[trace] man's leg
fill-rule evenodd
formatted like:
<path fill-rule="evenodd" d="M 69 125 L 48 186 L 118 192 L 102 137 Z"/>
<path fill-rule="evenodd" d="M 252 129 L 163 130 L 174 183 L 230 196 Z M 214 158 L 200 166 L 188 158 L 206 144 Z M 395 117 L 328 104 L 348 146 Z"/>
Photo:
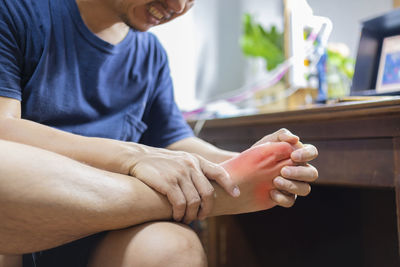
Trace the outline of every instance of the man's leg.
<path fill-rule="evenodd" d="M 185 225 L 171 222 L 154 222 L 132 227 L 127 229 L 110 232 L 100 243 L 95 250 L 89 262 L 88 267 L 120 267 L 143 266 L 151 267 L 155 266 L 172 267 L 184 267 L 188 266 L 195 267 L 207 266 L 207 260 L 201 243 L 195 232 Z"/>
<path fill-rule="evenodd" d="M 0 255 L 0 267 L 22 267 L 22 256 L 18 255 Z"/>
<path fill-rule="evenodd" d="M 171 218 L 172 211 L 168 200 L 138 180 L 132 177 L 111 173 L 96 169 L 51 152 L 20 144 L 0 140 L 0 254 L 20 254 L 49 249 L 98 232 L 124 228 L 146 222 Z"/>
<path fill-rule="evenodd" d="M 121 230 L 117 230 L 98 234 L 82 239 L 48 250 L 35 253 L 35 257 L 28 255 L 24 255 L 25 259 L 24 266 L 35 267 L 95 267 L 150 266 L 179 266 L 189 266 L 193 267 L 202 266 L 206 266 L 207 260 L 203 249 L 199 239 L 194 231 L 187 226 L 183 224 L 168 222 L 153 222 Z M 13 256 L 7 256 L 5 265 L 1 265 L 1 256 L 0 259 L 0 267 L 22 267 L 21 261 L 21 257 Z M 33 265 L 29 264 L 31 260 Z"/>
<path fill-rule="evenodd" d="M 181 224 L 166 222 L 155 222 L 133 227 L 128 229 L 110 232 L 96 248 L 89 262 L 89 267 L 110 267 L 151 266 L 206 266 L 207 261 L 201 244 L 196 234 L 189 228 Z M 293 149 L 285 143 L 266 145 L 251 148 L 221 165 L 229 172 L 230 176 L 242 186 L 242 196 L 237 199 L 226 198 L 220 188 L 216 188 L 217 197 L 216 202 L 216 207 L 222 207 L 226 211 L 227 207 L 233 207 L 232 213 L 246 212 L 270 208 L 276 205 L 269 196 L 269 191 L 273 189 L 272 178 L 278 175 L 280 168 L 291 163 L 287 158 Z M 220 205 L 226 200 L 230 201 L 225 205 Z"/>

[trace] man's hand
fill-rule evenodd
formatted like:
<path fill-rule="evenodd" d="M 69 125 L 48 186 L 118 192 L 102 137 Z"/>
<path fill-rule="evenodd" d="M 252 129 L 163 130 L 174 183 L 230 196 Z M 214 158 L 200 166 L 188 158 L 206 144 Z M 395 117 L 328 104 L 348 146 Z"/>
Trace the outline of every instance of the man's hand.
<path fill-rule="evenodd" d="M 318 155 L 317 149 L 312 145 L 304 145 L 299 141 L 299 137 L 295 136 L 288 129 L 281 129 L 274 133 L 264 137 L 252 146 L 255 146 L 269 142 L 280 142 L 282 141 L 290 143 L 296 150 L 292 152 L 291 159 L 298 165 L 294 166 L 287 166 L 281 169 L 281 176 L 276 177 L 273 181 L 274 185 L 279 190 L 271 190 L 271 198 L 281 206 L 286 207 L 291 207 L 294 203 L 297 195 L 304 196 L 308 195 L 311 190 L 309 183 L 315 181 L 318 177 L 318 172 L 316 168 L 306 162 L 315 159 Z"/>
<path fill-rule="evenodd" d="M 185 152 L 180 152 L 157 148 L 147 148 L 144 152 L 137 156 L 129 171 L 130 175 L 137 178 L 155 190 L 165 195 L 173 206 L 173 218 L 177 221 L 182 221 L 188 223 L 198 218 L 203 218 L 209 215 L 213 207 L 214 193 L 214 189 L 209 180 L 214 180 L 232 196 L 237 197 L 240 193 L 239 189 L 230 178 L 228 173 L 222 167 L 217 164 L 212 163 L 197 155 Z"/>

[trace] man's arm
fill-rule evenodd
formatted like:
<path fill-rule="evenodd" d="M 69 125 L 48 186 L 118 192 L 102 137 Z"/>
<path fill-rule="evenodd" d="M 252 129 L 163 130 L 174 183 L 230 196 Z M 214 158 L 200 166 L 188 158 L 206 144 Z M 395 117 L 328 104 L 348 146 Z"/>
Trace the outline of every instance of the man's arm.
<path fill-rule="evenodd" d="M 168 200 L 138 180 L 131 177 L 96 169 L 57 154 L 29 146 L 0 140 L 0 205 L 1 222 L 0 233 L 0 253 L 10 254 L 31 252 L 50 248 L 98 232 L 126 227 L 144 222 L 171 218 L 172 212 Z"/>
<path fill-rule="evenodd" d="M 212 206 L 212 187 L 208 179 L 214 180 L 233 196 L 238 196 L 235 192 L 236 185 L 232 182 L 222 168 L 204 159 L 189 153 L 171 151 L 166 149 L 155 148 L 130 142 L 125 142 L 102 138 L 86 137 L 73 134 L 52 128 L 32 121 L 21 119 L 21 105 L 19 101 L 8 98 L 0 97 L 0 138 L 33 146 L 57 153 L 94 167 L 112 172 L 134 176 L 167 197 L 174 208 L 174 220 L 179 221 L 189 222 L 195 219 L 199 209 L 209 211 Z M 163 179 L 158 178 L 157 173 L 164 173 Z"/>
<path fill-rule="evenodd" d="M 167 198 L 149 187 L 137 179 L 124 175 L 108 172 L 91 167 L 57 154 L 26 145 L 0 140 L 0 215 L 0 254 L 19 254 L 48 249 L 98 232 L 123 228 L 151 221 L 172 219 L 172 208 Z M 233 198 L 214 182 L 215 192 L 215 204 L 210 212 L 210 216 L 250 212 L 271 208 L 274 204 L 268 195 L 274 195 L 272 179 L 278 175 L 282 167 L 293 164 L 289 157 L 293 149 L 288 143 L 268 143 L 240 155 L 224 166 L 234 181 L 242 187 L 242 195 L 237 198 Z M 244 160 L 250 168 L 240 168 Z M 261 201 L 254 192 L 261 192 Z M 286 205 L 294 204 L 288 197 Z"/>
<path fill-rule="evenodd" d="M 178 221 L 182 220 L 187 223 L 197 218 L 197 214 L 207 214 L 212 208 L 213 203 L 212 194 L 213 188 L 208 179 L 215 181 L 233 196 L 239 195 L 235 191 L 236 185 L 217 164 L 212 164 L 210 161 L 221 162 L 237 154 L 218 149 L 209 144 L 194 138 L 183 140 L 169 147 L 170 149 L 191 152 L 189 153 L 176 152 L 153 148 L 137 144 L 101 138 L 85 137 L 72 134 L 30 121 L 21 119 L 21 109 L 19 101 L 0 97 L 0 138 L 37 147 L 57 153 L 98 168 L 118 173 L 134 176 L 154 189 L 166 196 L 174 208 L 174 219 Z M 282 184 L 276 183 L 278 189 L 302 196 L 309 186 L 302 182 L 314 179 L 316 170 L 311 167 L 298 167 L 292 173 L 300 173 L 291 177 L 285 176 L 301 182 L 295 182 L 281 179 Z M 197 157 L 193 153 L 204 156 L 211 161 L 206 160 L 202 157 Z M 159 179 L 158 173 L 163 173 L 163 179 Z M 265 141 L 278 141 L 267 137 Z M 276 201 L 285 197 L 283 193 Z"/>
<path fill-rule="evenodd" d="M 167 147 L 168 149 L 172 150 L 181 151 L 185 151 L 191 153 L 197 154 L 206 159 L 212 162 L 216 163 L 220 163 L 229 159 L 239 154 L 238 152 L 227 151 L 219 148 L 199 138 L 195 137 L 191 137 L 179 141 L 174 143 Z"/>
<path fill-rule="evenodd" d="M 27 120 L 21 118 L 21 106 L 20 101 L 13 99 L 4 97 L 0 97 L 0 138 L 37 147 L 57 153 L 87 164 L 97 168 L 123 174 L 129 174 L 129 165 L 121 159 L 132 156 L 141 151 L 141 146 L 131 143 L 121 142 L 114 140 L 102 138 L 94 138 L 77 135 L 66 132 L 31 121 Z"/>

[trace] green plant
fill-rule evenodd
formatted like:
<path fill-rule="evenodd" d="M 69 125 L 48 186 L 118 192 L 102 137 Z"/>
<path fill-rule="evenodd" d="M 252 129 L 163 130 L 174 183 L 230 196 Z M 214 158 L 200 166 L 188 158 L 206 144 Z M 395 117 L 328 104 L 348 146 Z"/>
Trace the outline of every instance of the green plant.
<path fill-rule="evenodd" d="M 269 31 L 263 28 L 263 26 L 258 23 L 256 23 L 250 14 L 244 14 L 243 19 L 243 35 L 241 36 L 240 43 L 244 55 L 251 57 L 261 57 L 265 59 L 268 71 L 272 70 L 278 65 L 284 61 L 284 48 L 283 33 L 278 32 L 275 26 L 271 26 Z"/>
<path fill-rule="evenodd" d="M 355 63 L 354 59 L 344 56 L 338 52 L 333 50 L 327 49 L 328 60 L 327 64 L 331 67 L 335 68 L 347 77 L 347 78 L 352 79 L 352 78 L 354 74 L 354 67 Z"/>
<path fill-rule="evenodd" d="M 345 56 L 337 51 L 327 48 L 327 63 L 326 67 L 327 73 L 328 97 L 333 98 L 343 97 L 349 94 L 350 91 L 351 81 L 354 74 L 354 67 L 355 63 L 354 59 Z"/>

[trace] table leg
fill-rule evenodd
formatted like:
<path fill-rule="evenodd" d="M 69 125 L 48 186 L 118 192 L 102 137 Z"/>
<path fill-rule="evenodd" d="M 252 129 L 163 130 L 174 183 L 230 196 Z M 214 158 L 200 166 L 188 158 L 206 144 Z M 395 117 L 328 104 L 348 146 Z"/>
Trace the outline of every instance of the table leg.
<path fill-rule="evenodd" d="M 393 141 L 394 149 L 394 181 L 396 197 L 396 204 L 397 224 L 398 242 L 398 246 L 399 254 L 400 256 L 400 137 L 394 137 Z"/>

